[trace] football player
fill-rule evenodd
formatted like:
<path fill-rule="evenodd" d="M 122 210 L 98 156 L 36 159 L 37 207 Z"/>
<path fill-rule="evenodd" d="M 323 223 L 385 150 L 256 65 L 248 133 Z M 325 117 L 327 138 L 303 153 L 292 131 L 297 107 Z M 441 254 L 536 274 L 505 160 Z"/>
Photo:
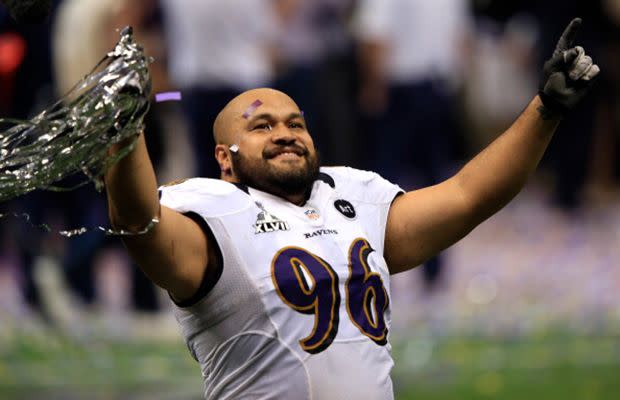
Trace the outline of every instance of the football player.
<path fill-rule="evenodd" d="M 375 173 L 344 167 L 321 167 L 302 112 L 288 95 L 266 88 L 247 91 L 232 100 L 220 113 L 214 125 L 215 156 L 221 168 L 221 179 L 195 178 L 158 188 L 142 133 L 134 150 L 107 172 L 106 181 L 111 223 L 117 228 L 139 231 L 155 216 L 160 222 L 146 234 L 123 238 L 131 257 L 155 283 L 168 291 L 187 346 L 201 367 L 206 399 L 393 399 L 389 335 L 390 323 L 390 275 L 415 267 L 454 243 L 509 202 L 517 194 L 536 167 L 563 116 L 568 114 L 585 94 L 600 70 L 582 48 L 572 46 L 581 20 L 575 18 L 564 32 L 551 58 L 544 65 L 540 90 L 513 125 L 451 178 L 434 186 L 406 193 Z"/>

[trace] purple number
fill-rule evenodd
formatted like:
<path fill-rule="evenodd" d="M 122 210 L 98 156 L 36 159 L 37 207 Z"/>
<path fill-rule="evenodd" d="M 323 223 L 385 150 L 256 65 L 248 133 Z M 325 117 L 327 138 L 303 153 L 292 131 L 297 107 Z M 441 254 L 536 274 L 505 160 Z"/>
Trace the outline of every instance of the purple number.
<path fill-rule="evenodd" d="M 312 354 L 321 352 L 331 344 L 335 337 L 338 329 L 340 297 L 338 289 L 338 277 L 329 264 L 317 256 L 303 249 L 294 247 L 288 247 L 279 251 L 274 257 L 272 263 L 272 279 L 277 292 L 285 303 L 296 311 L 306 314 L 314 314 L 315 318 L 313 330 L 309 336 L 300 340 L 300 344 L 304 350 Z"/>
<path fill-rule="evenodd" d="M 349 262 L 350 276 L 345 285 L 346 291 L 347 310 L 351 320 L 362 333 L 380 345 L 386 345 L 388 329 L 385 322 L 384 313 L 389 304 L 389 298 L 384 286 L 380 275 L 371 271 L 368 265 L 368 256 L 373 250 L 365 239 L 357 238 L 351 246 L 349 253 Z"/>
<path fill-rule="evenodd" d="M 338 331 L 340 296 L 338 289 L 338 277 L 330 265 L 319 257 L 303 249 L 295 247 L 286 247 L 275 255 L 272 262 L 272 279 L 277 292 L 281 298 L 288 306 L 301 313 L 314 315 L 314 326 L 310 335 L 298 341 L 304 350 L 313 354 L 323 351 L 332 343 Z M 355 326 L 365 335 L 379 345 L 386 345 L 388 331 L 384 314 L 389 305 L 389 297 L 380 275 L 372 271 L 368 265 L 369 254 L 374 251 L 365 239 L 358 238 L 352 244 L 349 250 L 349 277 L 345 286 L 348 315 Z"/>

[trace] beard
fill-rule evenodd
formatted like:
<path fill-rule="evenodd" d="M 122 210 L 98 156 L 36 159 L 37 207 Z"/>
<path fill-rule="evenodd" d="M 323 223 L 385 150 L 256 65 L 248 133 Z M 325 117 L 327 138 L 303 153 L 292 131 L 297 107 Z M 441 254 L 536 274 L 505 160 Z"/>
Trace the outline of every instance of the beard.
<path fill-rule="evenodd" d="M 302 157 L 305 161 L 304 166 L 297 168 L 279 168 L 270 163 L 269 160 L 274 157 L 278 149 L 264 150 L 260 160 L 250 160 L 239 153 L 232 153 L 232 164 L 233 170 L 238 179 L 241 183 L 253 188 L 282 197 L 289 195 L 309 194 L 313 184 L 317 179 L 319 174 L 320 158 L 317 151 L 314 155 L 310 154 L 308 150 L 300 147 L 295 147 L 303 152 Z M 292 146 L 285 146 L 289 148 Z"/>

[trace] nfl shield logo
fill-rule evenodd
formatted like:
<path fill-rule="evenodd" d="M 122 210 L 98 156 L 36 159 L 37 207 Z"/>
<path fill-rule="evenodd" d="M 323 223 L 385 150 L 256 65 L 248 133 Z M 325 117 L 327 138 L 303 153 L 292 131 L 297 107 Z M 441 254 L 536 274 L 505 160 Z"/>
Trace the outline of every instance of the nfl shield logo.
<path fill-rule="evenodd" d="M 317 210 L 313 209 L 309 209 L 305 211 L 305 215 L 310 219 L 312 220 L 316 220 L 319 219 L 320 216 Z"/>

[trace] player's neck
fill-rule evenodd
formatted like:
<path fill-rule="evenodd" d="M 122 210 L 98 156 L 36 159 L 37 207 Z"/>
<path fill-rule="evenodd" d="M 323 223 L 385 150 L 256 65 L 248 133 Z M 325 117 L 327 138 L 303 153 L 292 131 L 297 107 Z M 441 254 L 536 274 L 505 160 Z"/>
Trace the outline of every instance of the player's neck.
<path fill-rule="evenodd" d="M 310 192 L 309 190 L 299 193 L 287 193 L 275 190 L 270 190 L 266 188 L 254 188 L 254 189 L 262 191 L 281 198 L 295 205 L 299 206 L 303 206 L 306 202 L 310 196 Z"/>
<path fill-rule="evenodd" d="M 305 194 L 292 195 L 284 196 L 280 196 L 278 197 L 282 197 L 288 201 L 298 206 L 302 206 L 306 203 L 308 196 L 304 193 Z"/>
<path fill-rule="evenodd" d="M 222 174 L 219 179 L 232 183 L 237 184 L 241 184 L 247 187 L 248 186 L 256 190 L 259 190 L 281 198 L 289 202 L 298 206 L 303 206 L 306 202 L 310 196 L 311 192 L 311 187 L 304 191 L 299 193 L 288 193 L 282 192 L 275 190 L 270 190 L 266 188 L 259 188 L 239 182 L 237 178 L 233 176 Z"/>

